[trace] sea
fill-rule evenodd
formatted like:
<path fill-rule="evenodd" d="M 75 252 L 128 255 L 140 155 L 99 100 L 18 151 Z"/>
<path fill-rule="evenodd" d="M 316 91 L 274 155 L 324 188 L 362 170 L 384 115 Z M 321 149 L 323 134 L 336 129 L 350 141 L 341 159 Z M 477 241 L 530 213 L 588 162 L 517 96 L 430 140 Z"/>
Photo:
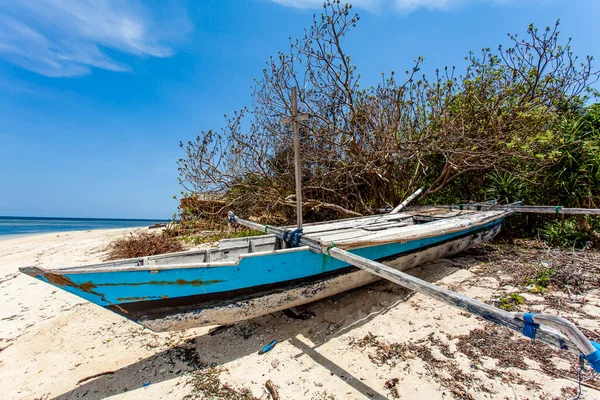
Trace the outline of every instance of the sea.
<path fill-rule="evenodd" d="M 168 222 L 165 220 L 125 219 L 107 219 L 85 218 L 65 218 L 43 217 L 6 217 L 0 216 L 0 240 L 35 234 L 71 231 L 122 228 L 141 227 L 150 226 L 162 222 Z"/>

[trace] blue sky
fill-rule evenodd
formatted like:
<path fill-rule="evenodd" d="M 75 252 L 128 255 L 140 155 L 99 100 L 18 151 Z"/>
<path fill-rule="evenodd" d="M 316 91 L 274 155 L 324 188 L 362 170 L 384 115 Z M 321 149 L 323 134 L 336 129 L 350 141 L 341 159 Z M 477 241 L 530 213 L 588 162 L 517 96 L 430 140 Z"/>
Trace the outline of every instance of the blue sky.
<path fill-rule="evenodd" d="M 288 37 L 300 37 L 314 12 L 319 12 L 323 0 L 128 1 L 124 0 L 0 0 L 0 215 L 88 217 L 167 218 L 177 209 L 173 196 L 179 192 L 176 161 L 182 154 L 177 143 L 191 139 L 202 130 L 223 126 L 223 115 L 248 104 L 253 78 L 259 76 L 268 57 L 288 48 Z M 507 43 L 507 32 L 524 33 L 531 21 L 542 28 L 560 18 L 563 37 L 572 37 L 575 54 L 600 57 L 599 0 L 362 0 L 353 2 L 362 19 L 344 43 L 361 73 L 363 87 L 381 79 L 381 72 L 405 71 L 419 54 L 425 57 L 424 73 L 446 65 L 463 66 L 467 51 Z"/>

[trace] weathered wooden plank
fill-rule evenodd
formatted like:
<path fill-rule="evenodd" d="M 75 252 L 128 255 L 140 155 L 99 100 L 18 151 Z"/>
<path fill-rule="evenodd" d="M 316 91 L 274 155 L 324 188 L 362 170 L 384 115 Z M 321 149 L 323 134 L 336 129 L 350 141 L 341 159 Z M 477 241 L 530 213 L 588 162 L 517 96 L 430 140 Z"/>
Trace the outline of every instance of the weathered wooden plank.
<path fill-rule="evenodd" d="M 600 215 L 600 209 L 574 208 L 566 208 L 551 206 L 521 206 L 517 207 L 509 208 L 517 213 L 529 213 L 548 214 L 571 215 Z"/>
<path fill-rule="evenodd" d="M 409 226 L 413 226 L 412 224 L 395 222 L 397 223 L 382 225 L 373 225 L 357 228 L 350 228 L 342 230 L 312 234 L 310 236 L 317 239 L 325 241 L 335 241 L 335 242 L 361 238 L 365 240 L 375 234 L 381 234 L 390 230 L 393 229 Z"/>
<path fill-rule="evenodd" d="M 361 229 L 357 229 L 351 228 L 353 229 L 338 230 L 330 232 L 326 232 L 314 234 L 309 235 L 316 239 L 329 241 L 334 240 L 339 240 L 353 238 L 357 238 L 369 235 L 369 232 L 365 231 Z"/>
<path fill-rule="evenodd" d="M 425 210 L 430 211 L 433 207 L 442 208 L 450 210 L 460 211 L 499 210 L 509 210 L 515 213 L 531 213 L 544 214 L 567 215 L 600 215 L 600 209 L 578 208 L 566 208 L 559 206 L 533 206 L 511 205 L 495 205 L 491 206 L 487 205 L 464 204 L 462 205 L 450 205 L 428 206 L 411 206 L 411 210 Z"/>
<path fill-rule="evenodd" d="M 306 224 L 303 228 L 303 232 L 306 234 L 313 234 L 323 232 L 354 228 L 364 226 L 368 226 L 372 224 L 403 220 L 412 218 L 411 214 L 401 214 L 389 215 L 389 214 L 346 220 L 336 221 L 324 224 L 324 223 L 312 225 Z"/>
<path fill-rule="evenodd" d="M 395 242 L 400 242 L 437 236 L 455 232 L 484 225 L 499 219 L 508 214 L 508 211 L 501 210 L 478 215 L 474 214 L 470 215 L 460 216 L 454 219 L 434 221 L 426 224 L 419 224 L 408 227 L 392 228 L 381 232 L 377 232 L 363 238 L 358 238 L 342 240 L 335 243 L 338 247 L 346 249 L 378 245 Z"/>

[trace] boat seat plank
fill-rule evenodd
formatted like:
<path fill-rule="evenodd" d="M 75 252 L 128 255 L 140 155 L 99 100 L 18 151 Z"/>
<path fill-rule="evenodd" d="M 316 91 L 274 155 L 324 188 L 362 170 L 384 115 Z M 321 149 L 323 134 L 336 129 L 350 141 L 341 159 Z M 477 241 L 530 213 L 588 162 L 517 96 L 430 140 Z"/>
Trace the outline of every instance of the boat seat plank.
<path fill-rule="evenodd" d="M 344 230 L 346 231 L 328 233 L 321 235 L 317 236 L 311 235 L 311 238 L 313 238 L 328 242 L 331 241 L 336 241 L 341 240 L 361 238 L 366 237 L 373 233 L 363 230 Z"/>
<path fill-rule="evenodd" d="M 382 224 L 372 225 L 367 227 L 363 227 L 360 229 L 371 232 L 374 231 L 380 231 L 388 229 L 392 227 L 401 227 L 413 225 L 412 223 L 397 223 L 393 224 Z"/>
<path fill-rule="evenodd" d="M 306 234 L 313 234 L 328 231 L 341 229 L 354 228 L 358 226 L 367 225 L 374 223 L 379 223 L 413 218 L 410 214 L 395 214 L 391 215 L 385 214 L 386 215 L 371 216 L 371 217 L 348 220 L 344 220 L 337 222 L 323 223 L 312 225 L 313 224 L 303 226 L 303 232 Z"/>
<path fill-rule="evenodd" d="M 342 240 L 336 242 L 337 245 L 343 248 L 347 248 L 359 245 L 371 245 L 412 240 L 445 234 L 484 224 L 492 221 L 498 218 L 496 212 L 476 215 L 464 215 L 458 216 L 450 220 L 443 219 L 428 223 L 414 225 L 409 228 L 391 228 L 384 231 L 374 232 L 366 238 L 350 238 Z"/>

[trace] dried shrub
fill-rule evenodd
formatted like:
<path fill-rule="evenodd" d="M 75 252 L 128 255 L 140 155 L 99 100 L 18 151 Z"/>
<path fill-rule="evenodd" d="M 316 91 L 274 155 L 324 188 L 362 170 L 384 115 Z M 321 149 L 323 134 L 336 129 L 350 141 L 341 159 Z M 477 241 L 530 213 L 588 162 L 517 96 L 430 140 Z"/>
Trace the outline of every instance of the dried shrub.
<path fill-rule="evenodd" d="M 133 234 L 127 237 L 120 238 L 110 243 L 106 250 L 107 254 L 106 261 L 128 258 L 134 258 L 183 251 L 184 247 L 180 241 L 174 238 L 164 234 L 159 234 L 148 232 L 143 232 L 135 235 Z"/>
<path fill-rule="evenodd" d="M 184 195 L 220 196 L 229 208 L 246 217 L 273 214 L 293 223 L 296 204 L 293 141 L 289 126 L 279 123 L 291 114 L 290 94 L 293 87 L 298 87 L 298 110 L 310 117 L 300 124 L 301 146 L 300 170 L 305 220 L 314 215 L 320 220 L 371 214 L 390 204 L 396 204 L 419 187 L 426 187 L 417 202 L 454 203 L 462 199 L 481 199 L 492 172 L 492 194 L 500 200 L 521 199 L 527 182 L 546 181 L 548 167 L 558 175 L 567 168 L 568 178 L 549 182 L 575 183 L 581 198 L 594 198 L 593 183 L 597 183 L 597 146 L 593 135 L 583 143 L 578 140 L 589 129 L 567 130 L 564 135 L 552 131 L 557 122 L 581 113 L 599 74 L 591 65 L 592 57 L 577 58 L 570 47 L 570 40 L 562 41 L 557 25 L 540 30 L 531 24 L 523 36 L 509 35 L 509 46 L 482 49 L 481 53 L 468 53 L 464 71 L 445 67 L 428 76 L 420 74 L 424 60 L 421 56 L 401 74 L 388 73 L 375 86 L 361 86 L 360 75 L 345 47 L 359 19 L 349 4 L 335 0 L 325 0 L 322 15 L 315 14 L 303 37 L 290 40 L 289 49 L 270 58 L 253 86 L 249 105 L 226 116 L 222 129 L 204 131 L 180 146 L 184 154 L 178 164 Z M 535 193 L 544 194 L 542 188 L 536 186 Z M 566 184 L 561 192 L 572 193 Z M 572 141 L 560 144 L 563 137 Z M 548 197 L 536 200 L 548 203 Z"/>
<path fill-rule="evenodd" d="M 217 196 L 208 197 L 197 194 L 193 194 L 179 199 L 180 203 L 178 207 L 178 211 L 180 218 L 180 230 L 186 231 L 217 230 L 221 229 L 227 220 L 227 203 Z"/>

